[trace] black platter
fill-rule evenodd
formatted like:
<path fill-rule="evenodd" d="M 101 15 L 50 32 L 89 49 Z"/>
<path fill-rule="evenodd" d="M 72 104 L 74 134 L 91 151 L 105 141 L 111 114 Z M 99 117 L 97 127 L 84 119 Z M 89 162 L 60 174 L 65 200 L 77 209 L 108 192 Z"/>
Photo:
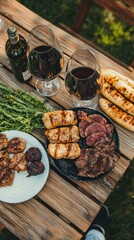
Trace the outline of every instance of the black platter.
<path fill-rule="evenodd" d="M 60 172 L 61 173 L 65 176 L 75 180 L 80 180 L 82 181 L 94 179 L 96 178 L 87 177 L 83 177 L 78 175 L 78 173 L 77 168 L 75 164 L 75 160 L 63 159 L 58 159 L 52 158 L 56 167 Z M 107 121 L 107 123 L 112 124 L 114 129 L 113 131 L 112 138 L 115 143 L 116 143 L 117 149 L 119 149 L 119 139 L 117 131 L 111 120 L 104 114 L 101 112 L 97 110 L 93 109 L 85 108 L 82 107 L 78 108 L 74 108 L 70 109 L 72 110 L 77 114 L 78 111 L 80 110 L 85 112 L 89 114 L 87 115 L 98 114 L 104 117 Z M 79 142 L 80 148 L 88 148 L 88 146 L 86 144 L 86 140 L 83 138 L 81 136 Z M 105 174 L 106 172 L 105 173 L 98 175 L 97 178 Z M 79 124 L 79 121 L 78 122 Z"/>

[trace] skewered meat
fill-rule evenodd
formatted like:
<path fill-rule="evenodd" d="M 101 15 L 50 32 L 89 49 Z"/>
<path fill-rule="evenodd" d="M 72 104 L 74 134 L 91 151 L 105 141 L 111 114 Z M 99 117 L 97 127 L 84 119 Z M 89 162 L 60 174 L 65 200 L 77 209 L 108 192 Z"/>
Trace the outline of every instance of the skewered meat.
<path fill-rule="evenodd" d="M 75 112 L 71 110 L 56 110 L 56 111 L 44 113 L 43 117 L 42 118 L 44 125 L 47 129 L 51 129 L 60 126 L 58 127 L 62 126 L 75 125 L 77 122 L 77 120 Z"/>
<path fill-rule="evenodd" d="M 3 168 L 0 172 L 0 187 L 11 186 L 13 184 L 14 176 L 15 176 L 15 172 L 11 169 L 7 167 L 5 168 Z"/>
<path fill-rule="evenodd" d="M 8 153 L 19 153 L 23 152 L 26 146 L 26 141 L 21 138 L 17 137 L 13 138 L 9 141 L 7 148 Z"/>
<path fill-rule="evenodd" d="M 26 156 L 27 161 L 29 162 L 40 161 L 42 157 L 42 155 L 40 151 L 37 147 L 32 147 L 28 149 L 25 154 Z"/>
<path fill-rule="evenodd" d="M 33 162 L 29 164 L 27 170 L 29 174 L 28 177 L 33 175 L 34 176 L 38 175 L 44 172 L 45 168 L 43 163 L 39 161 L 35 162 Z"/>
<path fill-rule="evenodd" d="M 14 170 L 19 171 L 17 172 L 24 171 L 28 168 L 27 167 L 28 163 L 27 162 L 26 157 L 24 153 L 18 153 L 14 155 L 11 160 L 10 163 L 9 167 Z"/>
<path fill-rule="evenodd" d="M 53 143 L 65 143 L 78 142 L 79 138 L 79 131 L 77 126 L 71 126 L 69 127 L 64 127 L 58 128 L 47 130 L 45 131 L 45 135 L 50 142 Z"/>
<path fill-rule="evenodd" d="M 8 141 L 6 137 L 6 134 L 2 133 L 0 135 L 0 150 L 2 150 L 6 148 L 8 144 Z"/>
<path fill-rule="evenodd" d="M 0 152 L 0 158 L 3 157 L 9 158 L 8 157 L 9 155 L 7 151 L 6 150 L 6 149 L 2 150 Z"/>
<path fill-rule="evenodd" d="M 54 158 L 59 159 L 66 158 L 70 159 L 74 159 L 78 157 L 79 157 L 80 153 L 80 148 L 78 143 L 74 143 L 60 144 L 54 144 L 50 143 L 48 146 L 48 153 Z"/>
<path fill-rule="evenodd" d="M 5 157 L 1 157 L 0 160 L 0 171 L 4 168 L 9 166 L 9 159 Z"/>

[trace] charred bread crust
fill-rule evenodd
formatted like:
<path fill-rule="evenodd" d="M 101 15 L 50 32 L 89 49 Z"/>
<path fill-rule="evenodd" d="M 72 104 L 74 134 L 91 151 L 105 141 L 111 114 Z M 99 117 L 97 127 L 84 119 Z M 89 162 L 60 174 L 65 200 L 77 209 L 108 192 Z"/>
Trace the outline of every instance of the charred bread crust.
<path fill-rule="evenodd" d="M 99 101 L 100 106 L 105 113 L 116 122 L 127 129 L 134 132 L 134 117 L 128 114 L 122 110 L 106 99 L 102 98 Z"/>
<path fill-rule="evenodd" d="M 122 95 L 132 102 L 134 102 L 134 84 L 133 80 L 130 79 L 130 80 L 117 72 L 111 69 L 102 69 L 101 76 L 102 83 L 103 81 L 104 80 L 110 84 L 118 90 Z"/>
<path fill-rule="evenodd" d="M 129 114 L 133 116 L 134 116 L 134 105 L 133 103 L 129 101 L 111 85 L 104 80 L 103 82 L 103 86 L 102 87 L 101 92 L 103 95 L 104 96 L 110 101 L 119 107 L 123 110 L 125 111 Z"/>

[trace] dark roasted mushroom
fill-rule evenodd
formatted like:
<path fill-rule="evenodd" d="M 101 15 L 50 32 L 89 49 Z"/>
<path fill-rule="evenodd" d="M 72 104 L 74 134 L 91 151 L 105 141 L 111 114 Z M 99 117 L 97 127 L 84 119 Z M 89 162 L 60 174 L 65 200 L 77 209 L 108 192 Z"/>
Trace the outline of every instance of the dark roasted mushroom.
<path fill-rule="evenodd" d="M 33 162 L 29 164 L 27 170 L 29 174 L 28 177 L 31 176 L 35 176 L 40 174 L 44 172 L 45 168 L 43 163 L 39 161 L 35 162 Z"/>

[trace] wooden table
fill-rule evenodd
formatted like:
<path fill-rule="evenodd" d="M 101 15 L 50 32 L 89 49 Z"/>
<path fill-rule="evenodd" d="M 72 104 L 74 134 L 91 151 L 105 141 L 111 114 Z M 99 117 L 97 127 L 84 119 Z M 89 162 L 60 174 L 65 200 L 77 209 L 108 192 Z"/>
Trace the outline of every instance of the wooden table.
<path fill-rule="evenodd" d="M 93 220 L 98 213 L 101 207 L 113 190 L 118 182 L 124 174 L 129 165 L 134 153 L 134 134 L 115 123 L 119 135 L 121 156 L 114 169 L 97 180 L 84 182 L 71 180 L 63 176 L 56 170 L 55 166 L 51 165 L 49 177 L 46 184 L 39 194 L 32 199 L 23 203 L 15 204 L 0 203 L 0 221 L 5 224 L 8 229 L 21 239 L 25 239 L 66 240 L 80 240 L 91 224 Z M 0 35 L 0 81 L 10 87 L 16 89 L 23 88 L 42 99 L 36 92 L 34 86 L 35 82 L 33 78 L 29 83 L 21 83 L 16 80 L 12 74 L 5 52 L 5 43 L 7 39 L 7 35 L 6 30 L 8 26 L 14 25 L 23 36 L 27 38 L 30 31 L 33 27 L 40 24 L 44 24 L 52 28 L 60 41 L 65 57 L 65 66 L 69 57 L 77 48 L 85 46 L 88 47 L 83 43 L 39 16 L 14 0 L 0 0 L 0 13 L 4 18 L 5 23 L 3 31 Z M 61 83 L 61 89 L 58 94 L 51 98 L 43 98 L 54 110 L 63 107 L 69 109 L 72 105 L 72 100 L 65 89 L 64 82 L 64 74 L 62 73 L 59 78 Z M 94 49 L 92 49 L 100 63 L 101 67 L 112 68 L 133 79 L 134 77 L 131 72 L 130 72 L 99 52 Z M 45 144 L 45 138 L 42 131 L 36 130 L 31 133 L 43 144 Z"/>

